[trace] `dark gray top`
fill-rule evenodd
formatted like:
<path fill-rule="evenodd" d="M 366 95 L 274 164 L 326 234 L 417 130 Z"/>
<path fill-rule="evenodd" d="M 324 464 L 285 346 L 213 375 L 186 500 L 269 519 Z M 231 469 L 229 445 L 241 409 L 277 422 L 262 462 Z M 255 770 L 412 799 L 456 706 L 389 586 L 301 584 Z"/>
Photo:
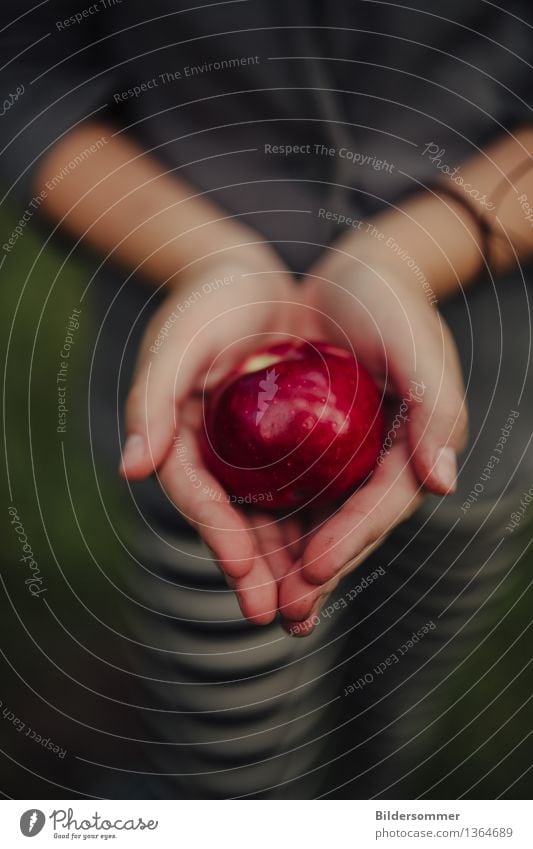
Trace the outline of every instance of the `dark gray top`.
<path fill-rule="evenodd" d="M 52 0 L 39 4 L 25 0 L 15 7 L 6 3 L 0 14 L 3 45 L 0 96 L 10 102 L 23 85 L 24 89 L 1 118 L 0 178 L 7 189 L 25 200 L 32 197 L 31 180 L 38 158 L 73 125 L 91 115 L 110 115 L 171 167 L 182 169 L 193 183 L 214 191 L 219 204 L 234 212 L 285 208 L 310 210 L 305 214 L 262 212 L 252 222 L 271 239 L 323 241 L 327 226 L 317 212 L 331 201 L 331 191 L 322 181 L 339 181 L 358 190 L 343 198 L 334 195 L 336 213 L 346 207 L 364 216 L 417 187 L 413 181 L 435 179 L 441 172 L 424 151 L 430 142 L 439 147 L 441 164 L 454 165 L 494 136 L 529 119 L 530 78 L 533 59 L 533 13 L 530 2 L 507 2 L 504 9 L 483 0 L 450 0 L 445 5 L 429 0 L 413 0 L 407 5 L 371 0 L 332 3 L 325 0 L 235 0 L 198 4 L 161 0 L 98 0 L 92 3 Z M 287 245 L 280 249 L 294 267 L 307 263 L 315 252 Z M 279 153 L 264 145 L 298 145 L 299 152 Z"/>

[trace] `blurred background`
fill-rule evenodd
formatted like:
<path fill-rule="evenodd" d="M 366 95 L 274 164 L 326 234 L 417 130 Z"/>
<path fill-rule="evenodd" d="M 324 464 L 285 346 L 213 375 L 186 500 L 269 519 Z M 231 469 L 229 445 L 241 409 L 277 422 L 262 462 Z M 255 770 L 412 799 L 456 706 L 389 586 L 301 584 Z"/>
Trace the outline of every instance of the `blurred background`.
<path fill-rule="evenodd" d="M 2 306 L 0 312 L 3 373 L 3 521 L 1 525 L 2 593 L 0 679 L 2 759 L 0 787 L 4 796 L 19 798 L 89 797 L 100 770 L 88 762 L 93 752 L 107 752 L 112 762 L 112 748 L 118 745 L 124 759 L 128 737 L 135 739 L 138 710 L 126 704 L 139 702 L 139 693 L 131 692 L 132 676 L 128 674 L 121 577 L 129 561 L 112 527 L 126 529 L 130 521 L 114 467 L 96 479 L 87 434 L 87 389 L 91 354 L 96 332 L 89 300 L 85 300 L 69 364 L 67 433 L 57 434 L 57 374 L 67 318 L 76 306 L 93 270 L 90 259 L 77 251 L 75 259 L 67 257 L 68 247 L 57 241 L 43 249 L 43 236 L 30 224 L 17 248 L 3 258 L 0 274 Z M 533 782 L 531 735 L 533 731 L 531 644 L 533 593 L 531 585 L 532 552 L 527 550 L 522 561 L 512 568 L 498 590 L 496 617 L 487 621 L 486 636 L 439 687 L 436 719 L 423 731 L 421 763 L 398 792 L 428 798 L 496 798 L 529 798 Z M 24 582 L 28 574 L 8 509 L 15 506 L 47 590 L 34 599 Z M 19 211 L 6 205 L 0 213 L 1 244 L 19 219 Z M 142 778 L 134 791 L 143 796 Z"/>
<path fill-rule="evenodd" d="M 76 758 L 111 746 L 115 735 L 122 735 L 129 723 L 119 702 L 125 697 L 131 676 L 120 671 L 125 666 L 124 639 L 115 635 L 121 631 L 118 581 L 125 558 L 102 504 L 111 512 L 115 531 L 123 518 L 117 493 L 115 468 L 95 480 L 87 431 L 87 387 L 94 330 L 90 306 L 83 308 L 68 364 L 66 433 L 58 434 L 57 378 L 68 318 L 78 303 L 90 272 L 89 264 L 67 260 L 61 245 L 43 250 L 43 236 L 28 227 L 19 248 L 5 259 L 0 272 L 2 279 L 2 362 L 5 366 L 3 476 L 1 657 L 2 745 L 1 789 L 14 798 L 66 798 L 83 787 L 82 795 L 90 795 L 91 769 Z M 20 562 L 25 553 L 7 508 L 16 509 L 38 568 L 40 594 L 33 597 L 26 582 L 32 575 L 28 563 Z M 3 243 L 19 218 L 19 210 L 3 208 L 0 221 Z"/>

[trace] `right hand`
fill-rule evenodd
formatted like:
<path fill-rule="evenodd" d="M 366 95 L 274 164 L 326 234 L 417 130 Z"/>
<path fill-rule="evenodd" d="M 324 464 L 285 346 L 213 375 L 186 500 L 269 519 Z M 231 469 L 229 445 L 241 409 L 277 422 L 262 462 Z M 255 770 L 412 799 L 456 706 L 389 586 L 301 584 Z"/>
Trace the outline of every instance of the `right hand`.
<path fill-rule="evenodd" d="M 155 471 L 169 498 L 207 544 L 236 594 L 243 613 L 252 622 L 265 625 L 275 617 L 278 606 L 277 582 L 291 567 L 291 526 L 268 515 L 246 514 L 231 503 L 223 488 L 204 466 L 198 440 L 202 427 L 202 393 L 217 383 L 250 352 L 276 341 L 285 341 L 292 327 L 298 292 L 291 276 L 274 254 L 258 252 L 258 262 L 237 253 L 228 255 L 180 280 L 179 290 L 173 289 L 152 318 L 144 334 L 133 382 L 126 405 L 126 439 L 120 471 L 127 480 L 141 480 Z"/>

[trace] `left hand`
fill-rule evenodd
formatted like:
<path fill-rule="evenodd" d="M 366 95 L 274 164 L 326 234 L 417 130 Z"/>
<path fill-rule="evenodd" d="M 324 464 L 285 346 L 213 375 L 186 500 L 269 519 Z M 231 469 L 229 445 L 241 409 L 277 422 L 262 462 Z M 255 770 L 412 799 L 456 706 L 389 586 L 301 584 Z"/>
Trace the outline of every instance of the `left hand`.
<path fill-rule="evenodd" d="M 323 338 L 342 347 L 352 347 L 355 355 L 391 397 L 396 399 L 396 411 L 400 418 L 370 480 L 352 495 L 327 518 L 321 518 L 301 542 L 303 550 L 297 563 L 279 584 L 279 607 L 287 629 L 302 636 L 313 631 L 313 619 L 328 595 L 345 575 L 358 567 L 384 540 L 396 525 L 409 518 L 420 504 L 426 490 L 442 496 L 454 492 L 456 485 L 456 455 L 466 445 L 467 417 L 459 359 L 450 331 L 417 282 L 380 263 L 379 255 L 366 268 L 349 255 L 340 262 L 334 253 L 332 263 L 322 262 L 319 272 L 306 281 L 308 305 L 312 326 L 307 338 Z"/>

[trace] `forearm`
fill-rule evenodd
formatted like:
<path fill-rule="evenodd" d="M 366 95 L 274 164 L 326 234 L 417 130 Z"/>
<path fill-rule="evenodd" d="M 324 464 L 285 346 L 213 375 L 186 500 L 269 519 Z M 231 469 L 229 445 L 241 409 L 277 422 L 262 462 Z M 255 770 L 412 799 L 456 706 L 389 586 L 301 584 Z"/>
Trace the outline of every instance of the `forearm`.
<path fill-rule="evenodd" d="M 46 191 L 46 197 L 41 209 L 74 237 L 81 238 L 100 253 L 139 273 L 155 284 L 179 281 L 181 270 L 203 258 L 209 264 L 218 253 L 222 261 L 232 252 L 244 263 L 253 256 L 254 264 L 271 262 L 271 254 L 261 237 L 238 219 L 233 219 L 208 199 L 198 196 L 195 189 L 174 174 L 165 174 L 162 164 L 123 134 L 113 136 L 115 128 L 89 121 L 68 134 L 54 146 L 42 162 L 36 175 L 35 193 Z M 53 180 L 66 166 L 90 148 L 98 148 L 85 157 L 59 181 Z"/>
<path fill-rule="evenodd" d="M 445 156 L 435 158 L 436 179 L 463 200 L 457 201 L 447 193 L 439 194 L 438 190 L 417 192 L 398 208 L 385 211 L 366 223 L 354 234 L 346 235 L 335 245 L 340 251 L 333 263 L 339 266 L 346 260 L 345 253 L 371 265 L 379 256 L 379 266 L 415 285 L 425 278 L 437 299 L 444 297 L 477 278 L 486 258 L 492 271 L 497 274 L 509 268 L 519 259 L 527 259 L 533 248 L 533 225 L 527 216 L 524 196 L 533 204 L 533 129 L 523 129 L 513 138 L 505 136 L 481 153 L 468 160 L 453 174 L 446 174 Z M 479 224 L 475 219 L 480 216 L 490 226 L 490 234 L 487 240 L 483 239 Z M 532 167 L 514 179 L 508 180 L 520 163 L 530 163 Z M 415 265 L 421 271 L 417 274 L 412 270 Z M 465 200 L 471 207 L 471 213 L 464 204 Z M 331 271 L 331 258 L 328 266 Z"/>

